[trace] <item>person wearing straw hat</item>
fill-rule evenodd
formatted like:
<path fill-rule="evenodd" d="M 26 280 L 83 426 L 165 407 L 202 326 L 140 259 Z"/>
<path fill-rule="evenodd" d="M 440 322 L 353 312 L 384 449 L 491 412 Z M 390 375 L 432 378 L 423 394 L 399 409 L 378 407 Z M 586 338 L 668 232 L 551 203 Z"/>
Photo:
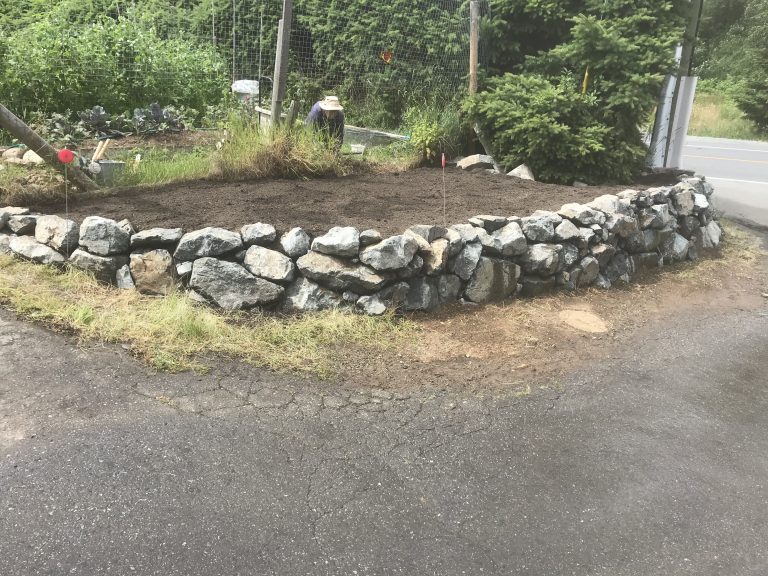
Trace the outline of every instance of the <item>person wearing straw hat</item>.
<path fill-rule="evenodd" d="M 305 121 L 305 125 L 314 127 L 317 131 L 327 132 L 328 136 L 333 139 L 336 149 L 339 150 L 343 142 L 345 120 L 344 111 L 337 96 L 325 96 L 324 99 L 317 102 L 313 105 Z"/>

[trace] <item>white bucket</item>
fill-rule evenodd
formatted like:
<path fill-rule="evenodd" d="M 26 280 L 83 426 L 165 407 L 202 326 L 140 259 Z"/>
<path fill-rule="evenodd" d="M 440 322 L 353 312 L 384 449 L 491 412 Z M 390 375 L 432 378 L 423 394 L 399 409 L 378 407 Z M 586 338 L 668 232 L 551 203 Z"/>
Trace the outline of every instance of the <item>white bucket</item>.
<path fill-rule="evenodd" d="M 247 103 L 253 98 L 259 96 L 259 82 L 255 80 L 238 80 L 233 82 L 231 86 L 232 91 L 240 102 Z"/>

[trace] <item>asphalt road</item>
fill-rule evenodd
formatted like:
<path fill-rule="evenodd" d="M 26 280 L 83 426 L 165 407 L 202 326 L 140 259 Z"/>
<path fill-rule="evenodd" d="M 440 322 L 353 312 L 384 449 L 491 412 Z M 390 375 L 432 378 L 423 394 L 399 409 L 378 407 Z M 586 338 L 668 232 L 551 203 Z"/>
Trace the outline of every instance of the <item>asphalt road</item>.
<path fill-rule="evenodd" d="M 716 206 L 729 216 L 768 226 L 768 142 L 761 142 L 687 136 L 683 153 L 682 168 L 695 170 L 697 174 L 705 175 L 712 182 L 716 189 Z"/>
<path fill-rule="evenodd" d="M 622 353 L 527 395 L 487 397 L 424 389 L 401 393 L 348 391 L 343 386 L 294 380 L 237 365 L 224 366 L 209 376 L 154 374 L 117 347 L 81 348 L 65 337 L 17 320 L 0 309 L 0 573 L 4 576 L 65 575 L 251 576 L 256 575 L 393 575 L 762 576 L 768 573 L 768 301 L 756 309 L 665 313 L 634 335 Z"/>

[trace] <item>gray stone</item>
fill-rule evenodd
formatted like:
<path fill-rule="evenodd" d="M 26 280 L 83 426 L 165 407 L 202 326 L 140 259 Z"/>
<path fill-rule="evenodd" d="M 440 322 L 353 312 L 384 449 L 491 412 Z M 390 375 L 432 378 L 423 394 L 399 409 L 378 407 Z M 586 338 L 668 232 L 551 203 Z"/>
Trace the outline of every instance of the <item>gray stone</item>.
<path fill-rule="evenodd" d="M 517 281 L 520 276 L 520 267 L 510 261 L 491 258 L 482 257 L 465 290 L 464 295 L 466 299 L 476 303 L 485 303 L 504 299 L 515 293 L 517 285 Z"/>
<path fill-rule="evenodd" d="M 368 294 L 378 290 L 388 281 L 388 276 L 379 274 L 370 268 L 361 264 L 353 264 L 335 257 L 326 255 L 311 251 L 297 260 L 297 266 L 304 276 L 327 287 L 338 291 L 351 290 L 363 294 Z"/>
<path fill-rule="evenodd" d="M 464 246 L 465 243 L 460 233 L 453 229 L 447 229 L 445 232 L 444 237 L 449 243 L 449 247 L 448 254 L 449 258 L 453 258 L 459 254 Z"/>
<path fill-rule="evenodd" d="M 695 189 L 688 184 L 680 183 L 673 187 L 670 197 L 672 199 L 673 205 L 679 216 L 688 216 L 693 214 L 695 203 L 694 195 Z"/>
<path fill-rule="evenodd" d="M 367 246 L 381 242 L 383 238 L 379 231 L 372 229 L 368 229 L 360 232 L 359 239 L 361 247 Z"/>
<path fill-rule="evenodd" d="M 124 265 L 118 269 L 115 275 L 115 281 L 117 288 L 125 290 L 131 290 L 135 289 L 135 284 L 131 275 L 129 265 Z"/>
<path fill-rule="evenodd" d="M 397 277 L 401 279 L 409 279 L 421 274 L 424 264 L 424 259 L 417 254 L 408 265 L 404 268 L 397 271 Z"/>
<path fill-rule="evenodd" d="M 653 204 L 666 204 L 669 200 L 670 195 L 672 188 L 666 186 L 662 187 L 649 188 L 645 191 L 650 197 Z"/>
<path fill-rule="evenodd" d="M 697 233 L 700 226 L 700 222 L 699 219 L 692 216 L 682 216 L 678 218 L 678 229 L 679 233 L 687 239 L 691 238 L 693 234 Z"/>
<path fill-rule="evenodd" d="M 312 243 L 311 248 L 314 251 L 329 255 L 343 257 L 357 257 L 360 248 L 359 231 L 353 227 L 333 227 L 325 235 L 317 237 Z"/>
<path fill-rule="evenodd" d="M 176 265 L 176 274 L 179 279 L 185 279 L 191 274 L 193 265 L 193 264 L 190 260 L 185 262 L 181 262 Z"/>
<path fill-rule="evenodd" d="M 130 236 L 137 233 L 137 231 L 133 224 L 127 219 L 124 219 L 116 223 L 122 229 Z"/>
<path fill-rule="evenodd" d="M 276 282 L 286 283 L 293 280 L 295 273 L 295 264 L 289 257 L 279 252 L 261 246 L 253 245 L 246 252 L 243 262 L 243 266 L 250 272 L 256 276 Z"/>
<path fill-rule="evenodd" d="M 508 171 L 507 176 L 516 177 L 521 179 L 535 181 L 534 175 L 530 169 L 526 164 L 521 164 L 509 172 Z"/>
<path fill-rule="evenodd" d="M 248 247 L 255 245 L 260 245 L 264 246 L 273 243 L 276 239 L 277 235 L 274 226 L 264 223 L 259 222 L 254 224 L 246 225 L 241 228 L 241 235 L 244 245 Z"/>
<path fill-rule="evenodd" d="M 491 233 L 502 228 L 508 224 L 508 220 L 506 217 L 493 215 L 478 215 L 471 219 L 470 218 L 470 223 L 478 222 L 480 227 L 483 227 L 487 232 Z"/>
<path fill-rule="evenodd" d="M 413 235 L 404 234 L 390 237 L 377 244 L 368 247 L 360 252 L 360 261 L 379 271 L 384 271 L 397 270 L 406 267 L 412 260 L 419 248 L 419 244 Z"/>
<path fill-rule="evenodd" d="M 626 240 L 626 246 L 628 251 L 632 253 L 637 253 L 650 252 L 654 250 L 659 246 L 661 237 L 658 231 L 650 228 L 636 233 L 630 236 Z"/>
<path fill-rule="evenodd" d="M 562 255 L 563 261 L 563 265 L 567 268 L 569 268 L 576 263 L 579 258 L 579 249 L 575 246 L 571 244 L 566 243 L 562 245 L 563 250 Z"/>
<path fill-rule="evenodd" d="M 576 240 L 582 237 L 580 229 L 569 220 L 563 220 L 554 230 L 554 237 L 557 242 L 564 242 Z M 591 230 L 587 229 L 591 232 Z"/>
<path fill-rule="evenodd" d="M 707 210 L 710 208 L 710 204 L 708 200 L 706 195 L 698 193 L 694 194 L 694 212 L 699 213 Z"/>
<path fill-rule="evenodd" d="M 430 252 L 430 244 L 425 238 L 409 229 L 404 232 L 403 236 L 406 236 L 418 245 L 417 252 L 420 254 L 425 255 Z"/>
<path fill-rule="evenodd" d="M 409 289 L 405 303 L 405 309 L 409 311 L 428 311 L 437 309 L 440 303 L 439 299 L 438 280 L 434 278 L 417 277 L 409 281 Z"/>
<path fill-rule="evenodd" d="M 719 247 L 722 231 L 718 223 L 712 220 L 706 227 L 701 227 L 700 231 L 702 242 L 702 248 L 707 249 L 715 248 Z"/>
<path fill-rule="evenodd" d="M 430 244 L 437 239 L 444 238 L 447 231 L 444 227 L 432 225 L 416 225 L 408 228 L 408 231 L 416 234 L 422 237 Z"/>
<path fill-rule="evenodd" d="M 18 235 L 34 235 L 35 233 L 36 222 L 38 217 L 34 215 L 13 215 L 8 219 L 7 226 L 10 231 Z"/>
<path fill-rule="evenodd" d="M 382 315 L 386 312 L 387 308 L 385 304 L 381 300 L 377 294 L 370 296 L 362 296 L 357 300 L 356 305 L 361 311 L 370 316 L 378 316 Z"/>
<path fill-rule="evenodd" d="M 611 281 L 601 274 L 599 274 L 593 284 L 598 288 L 603 289 L 610 289 L 612 285 Z"/>
<path fill-rule="evenodd" d="M 685 184 L 689 186 L 693 189 L 694 193 L 704 194 L 703 180 L 699 177 L 692 177 L 681 178 L 681 183 Z"/>
<path fill-rule="evenodd" d="M 663 266 L 663 256 L 656 252 L 648 252 L 635 255 L 633 258 L 635 262 L 635 266 L 637 269 L 658 268 Z"/>
<path fill-rule="evenodd" d="M 556 285 L 557 279 L 553 276 L 543 278 L 535 276 L 524 275 L 521 281 L 522 286 L 520 292 L 521 296 L 532 297 L 547 293 L 553 289 Z"/>
<path fill-rule="evenodd" d="M 410 285 L 406 282 L 398 282 L 394 284 L 386 287 L 377 293 L 379 300 L 384 303 L 387 308 L 396 310 L 401 308 L 405 305 L 410 289 Z"/>
<path fill-rule="evenodd" d="M 336 293 L 323 287 L 316 283 L 302 277 L 301 276 L 286 289 L 285 295 L 284 310 L 289 312 L 300 311 L 315 311 L 326 310 L 336 308 L 343 304 L 342 298 Z"/>
<path fill-rule="evenodd" d="M 599 274 L 600 268 L 598 260 L 592 256 L 585 256 L 578 265 L 582 271 L 580 280 L 580 284 L 587 286 L 592 284 L 597 278 Z"/>
<path fill-rule="evenodd" d="M 70 264 L 76 267 L 92 273 L 96 279 L 102 282 L 110 284 L 115 282 L 116 278 L 116 274 L 119 269 L 129 263 L 129 259 L 128 255 L 122 255 L 104 256 L 92 254 L 78 247 L 69 258 Z"/>
<path fill-rule="evenodd" d="M 604 243 L 593 246 L 590 250 L 591 254 L 598 260 L 600 269 L 602 270 L 606 267 L 616 251 L 615 247 Z"/>
<path fill-rule="evenodd" d="M 563 249 L 562 245 L 548 244 L 535 244 L 528 247 L 528 250 L 521 260 L 522 265 L 524 272 L 538 274 L 541 276 L 549 276 L 554 274 L 561 268 Z"/>
<path fill-rule="evenodd" d="M 0 233 L 0 255 L 7 254 L 11 254 L 12 252 L 10 248 L 10 241 L 11 237 L 5 234 Z"/>
<path fill-rule="evenodd" d="M 460 278 L 454 275 L 443 275 L 439 277 L 438 286 L 438 293 L 441 303 L 450 303 L 458 300 L 462 289 L 462 284 Z"/>
<path fill-rule="evenodd" d="M 194 261 L 193 268 L 189 283 L 190 287 L 215 305 L 229 310 L 246 309 L 274 302 L 280 298 L 284 292 L 283 287 L 260 278 L 254 276 L 239 264 L 224 261 L 209 257 L 203 257 Z"/>
<path fill-rule="evenodd" d="M 587 245 L 591 244 L 597 241 L 597 236 L 592 228 L 581 227 L 579 230 L 580 235 L 584 243 Z"/>
<path fill-rule="evenodd" d="M 346 302 L 353 303 L 353 304 L 357 302 L 357 301 L 360 297 L 360 295 L 355 293 L 351 291 L 344 291 L 342 294 L 342 299 Z"/>
<path fill-rule="evenodd" d="M 602 195 L 596 198 L 587 204 L 588 207 L 602 212 L 608 215 L 625 213 L 625 207 L 620 201 L 619 197 L 615 195 L 608 194 Z"/>
<path fill-rule="evenodd" d="M 613 283 L 620 279 L 625 279 L 623 280 L 628 283 L 630 274 L 634 273 L 631 261 L 622 253 L 617 253 L 609 262 L 604 275 Z"/>
<path fill-rule="evenodd" d="M 471 243 L 480 241 L 479 232 L 478 228 L 470 224 L 458 224 L 452 226 L 451 229 L 457 232 L 465 243 Z"/>
<path fill-rule="evenodd" d="M 439 238 L 431 243 L 429 252 L 425 253 L 423 257 L 424 261 L 423 269 L 426 274 L 431 275 L 436 275 L 442 273 L 446 268 L 448 262 L 449 250 L 449 241 L 443 238 Z"/>
<path fill-rule="evenodd" d="M 670 211 L 670 208 L 668 203 L 654 205 L 650 209 L 652 215 L 641 223 L 643 228 L 650 227 L 656 229 L 662 229 L 671 224 L 676 220 Z"/>
<path fill-rule="evenodd" d="M 604 225 L 604 229 L 611 233 L 615 234 L 620 237 L 626 238 L 636 233 L 639 229 L 637 220 L 634 217 L 618 213 L 613 213 L 608 216 Z"/>
<path fill-rule="evenodd" d="M 527 239 L 533 242 L 546 242 L 551 241 L 554 237 L 554 228 L 552 220 L 548 218 L 531 216 L 522 218 L 521 223 L 521 228 Z"/>
<path fill-rule="evenodd" d="M 481 241 L 487 254 L 509 257 L 524 254 L 528 246 L 526 238 L 519 224 L 513 222 L 487 236 L 481 236 Z"/>
<path fill-rule="evenodd" d="M 583 204 L 574 203 L 570 203 L 562 206 L 558 213 L 561 217 L 569 219 L 582 226 L 601 225 L 605 222 L 605 215 L 601 212 Z"/>
<path fill-rule="evenodd" d="M 668 263 L 675 262 L 684 261 L 687 257 L 690 244 L 689 240 L 679 234 L 675 233 L 662 247 L 662 253 L 664 257 L 664 261 Z"/>
<path fill-rule="evenodd" d="M 137 290 L 143 294 L 155 296 L 165 296 L 171 293 L 175 288 L 175 270 L 172 257 L 169 251 L 164 249 L 145 250 L 130 253 L 130 271 Z"/>
<path fill-rule="evenodd" d="M 182 236 L 174 253 L 174 259 L 178 261 L 191 261 L 199 258 L 220 256 L 229 253 L 239 251 L 242 247 L 242 239 L 239 233 L 233 232 L 222 228 L 206 227 L 206 228 L 187 233 Z"/>
<path fill-rule="evenodd" d="M 45 164 L 45 160 L 40 156 L 33 150 L 28 150 L 23 154 L 22 160 L 27 163 L 34 165 L 41 165 Z"/>
<path fill-rule="evenodd" d="M 296 227 L 281 235 L 279 242 L 285 254 L 294 259 L 298 258 L 304 255 L 310 250 L 311 242 L 310 236 L 301 228 Z"/>
<path fill-rule="evenodd" d="M 153 229 L 144 230 L 135 234 L 130 237 L 130 244 L 131 248 L 173 248 L 181 240 L 183 233 L 182 228 L 151 228 Z"/>
<path fill-rule="evenodd" d="M 64 264 L 65 258 L 58 252 L 46 245 L 38 242 L 33 238 L 29 236 L 11 236 L 8 243 L 9 249 L 14 253 L 23 258 L 39 264 L 54 265 Z"/>
<path fill-rule="evenodd" d="M 467 243 L 457 257 L 449 262 L 448 269 L 462 279 L 466 281 L 470 279 L 480 259 L 482 252 L 482 244 L 476 243 Z"/>
<path fill-rule="evenodd" d="M 107 256 L 124 253 L 128 251 L 130 243 L 130 235 L 113 220 L 94 216 L 84 218 L 80 228 L 80 246 L 92 254 L 103 256 Z"/>
<path fill-rule="evenodd" d="M 457 167 L 465 170 L 494 168 L 494 161 L 492 157 L 488 155 L 477 154 L 471 155 L 462 159 L 457 162 Z"/>
<path fill-rule="evenodd" d="M 43 243 L 58 251 L 67 254 L 71 253 L 78 246 L 79 240 L 79 227 L 75 221 L 63 219 L 57 216 L 38 216 L 35 232 L 35 239 L 39 242 Z"/>

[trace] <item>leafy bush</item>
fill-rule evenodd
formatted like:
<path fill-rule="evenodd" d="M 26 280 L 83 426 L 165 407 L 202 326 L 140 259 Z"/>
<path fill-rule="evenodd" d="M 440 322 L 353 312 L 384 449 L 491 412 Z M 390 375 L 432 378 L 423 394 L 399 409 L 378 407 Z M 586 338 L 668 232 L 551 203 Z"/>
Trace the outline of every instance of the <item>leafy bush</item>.
<path fill-rule="evenodd" d="M 465 140 L 466 129 L 462 123 L 457 111 L 451 108 L 441 110 L 436 107 L 410 107 L 405 115 L 405 125 L 410 138 L 410 143 L 421 159 L 427 162 L 436 162 L 440 157 L 441 153 L 445 152 L 448 157 L 453 157 L 459 153 Z"/>
<path fill-rule="evenodd" d="M 478 120 L 484 132 L 489 134 L 496 159 L 508 170 L 522 162 L 527 163 L 538 179 L 569 184 L 576 180 L 591 182 L 603 180 L 626 180 L 644 156 L 644 148 L 616 140 L 612 127 L 598 120 L 600 101 L 593 95 L 580 93 L 573 78 L 563 77 L 556 83 L 536 74 L 527 76 L 508 74 L 490 81 L 487 90 L 466 101 L 465 109 Z"/>

